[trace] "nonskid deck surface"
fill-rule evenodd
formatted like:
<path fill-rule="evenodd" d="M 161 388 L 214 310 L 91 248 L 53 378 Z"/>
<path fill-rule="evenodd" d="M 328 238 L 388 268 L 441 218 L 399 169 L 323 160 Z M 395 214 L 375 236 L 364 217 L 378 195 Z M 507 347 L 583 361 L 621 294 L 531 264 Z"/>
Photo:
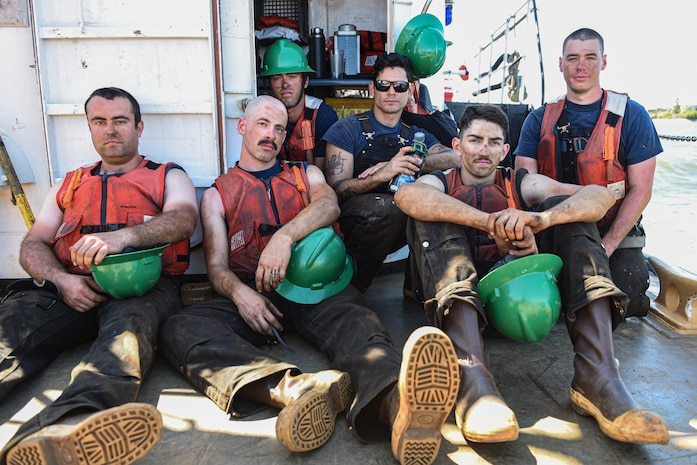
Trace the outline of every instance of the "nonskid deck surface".
<path fill-rule="evenodd" d="M 670 445 L 635 445 L 616 442 L 602 435 L 593 419 L 575 414 L 570 408 L 568 390 L 572 376 L 572 348 L 563 323 L 558 323 L 546 339 L 534 344 L 515 342 L 490 333 L 485 336 L 485 343 L 490 356 L 492 369 L 503 397 L 515 412 L 521 428 L 519 440 L 501 444 L 469 444 L 461 437 L 451 413 L 443 429 L 444 436 L 436 464 L 499 464 L 503 465 L 564 464 L 696 464 L 697 458 L 697 336 L 686 336 L 673 333 L 650 318 L 630 319 L 615 332 L 615 351 L 625 383 L 640 404 L 663 415 L 671 434 Z M 147 455 L 138 461 L 138 465 L 211 465 L 234 464 L 369 465 L 396 464 L 388 444 L 364 444 L 359 441 L 340 415 L 332 438 L 319 449 L 305 453 L 292 453 L 278 443 L 273 434 L 277 412 L 270 409 L 248 419 L 231 419 L 205 397 L 196 391 L 159 356 L 150 376 L 144 382 L 139 401 L 155 404 L 163 415 L 164 431 L 160 440 Z M 57 396 L 69 381 L 70 372 L 87 350 L 86 344 L 64 353 L 40 375 L 20 386 L 0 404 L 0 444 L 5 444 L 20 424 Z M 426 322 L 419 304 L 402 298 L 402 275 L 395 273 L 378 278 L 366 294 L 367 303 L 380 315 L 400 349 L 413 329 Z M 266 348 L 272 355 L 295 363 L 306 372 L 329 368 L 326 357 L 294 334 L 285 340 L 297 352 L 291 353 L 279 345 Z"/>

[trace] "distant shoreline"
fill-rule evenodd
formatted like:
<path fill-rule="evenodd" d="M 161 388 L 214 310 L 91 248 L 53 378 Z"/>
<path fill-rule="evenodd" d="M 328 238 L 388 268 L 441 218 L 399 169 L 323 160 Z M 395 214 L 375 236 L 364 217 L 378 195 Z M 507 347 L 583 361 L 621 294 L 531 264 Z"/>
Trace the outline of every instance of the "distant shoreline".
<path fill-rule="evenodd" d="M 658 110 L 654 109 L 655 110 L 648 110 L 648 112 L 653 119 L 680 119 L 697 120 L 697 110 L 689 109 L 682 110 L 676 109 L 668 110 L 662 109 Z"/>

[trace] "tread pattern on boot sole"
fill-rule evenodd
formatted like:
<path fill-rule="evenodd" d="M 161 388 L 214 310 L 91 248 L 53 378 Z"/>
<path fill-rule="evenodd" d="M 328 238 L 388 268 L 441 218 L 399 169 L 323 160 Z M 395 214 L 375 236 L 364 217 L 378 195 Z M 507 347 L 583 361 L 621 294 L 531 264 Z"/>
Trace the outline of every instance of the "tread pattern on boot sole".
<path fill-rule="evenodd" d="M 352 388 L 350 377 L 345 373 L 340 373 L 337 379 L 329 384 L 326 389 L 316 392 L 310 392 L 299 398 L 294 405 L 284 408 L 279 414 L 276 425 L 276 435 L 279 442 L 291 451 L 300 452 L 312 450 L 318 448 L 327 442 L 333 433 L 337 414 L 345 409 L 352 397 Z"/>
<path fill-rule="evenodd" d="M 435 327 L 423 327 L 412 333 L 404 348 L 402 367 L 400 375 L 400 411 L 394 424 L 393 452 L 402 465 L 427 465 L 432 463 L 437 456 L 442 438 L 440 430 L 456 401 L 459 385 L 459 371 L 458 360 L 453 346 L 447 335 Z"/>
<path fill-rule="evenodd" d="M 25 442 L 21 442 L 8 452 L 7 465 L 127 465 L 145 455 L 159 439 L 162 433 L 162 419 L 156 408 L 145 404 L 127 404 L 92 415 L 72 429 L 65 436 L 59 437 L 50 436 L 30 438 Z"/>

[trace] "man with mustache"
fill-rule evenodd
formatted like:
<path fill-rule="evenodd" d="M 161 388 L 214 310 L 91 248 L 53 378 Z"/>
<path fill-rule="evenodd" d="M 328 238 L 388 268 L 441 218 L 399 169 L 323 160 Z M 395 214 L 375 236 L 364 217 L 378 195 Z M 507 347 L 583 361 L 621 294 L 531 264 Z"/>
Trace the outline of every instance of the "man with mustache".
<path fill-rule="evenodd" d="M 22 464 L 113 463 L 128 464 L 141 457 L 157 442 L 162 432 L 162 420 L 155 406 L 135 402 L 143 379 L 153 364 L 160 321 L 180 306 L 178 275 L 182 275 L 189 265 L 189 237 L 193 234 L 197 217 L 197 200 L 193 184 L 182 168 L 174 163 L 156 163 L 139 154 L 139 140 L 144 128 L 139 104 L 131 94 L 117 87 L 96 89 L 85 102 L 85 111 L 93 145 L 102 159 L 93 165 L 69 172 L 50 191 L 20 250 L 20 262 L 31 278 L 11 283 L 0 307 L 0 398 L 4 398 L 17 384 L 37 373 L 46 366 L 63 350 L 93 340 L 89 351 L 72 373 L 70 383 L 56 400 L 21 426 L 2 452 L 1 463 Z M 153 288 L 142 296 L 116 299 L 106 295 L 90 276 L 90 265 L 101 263 L 106 255 L 117 254 L 127 248 L 144 249 L 168 243 L 162 257 L 163 274 Z"/>
<path fill-rule="evenodd" d="M 187 307 L 170 317 L 162 327 L 161 344 L 164 355 L 197 388 L 232 416 L 247 416 L 269 406 L 280 409 L 276 425 L 276 437 L 289 451 L 302 452 L 320 448 L 333 434 L 337 414 L 346 410 L 349 424 L 362 441 L 391 441 L 393 454 L 402 464 L 431 463 L 436 458 L 441 440 L 440 429 L 453 407 L 458 383 L 457 361 L 449 338 L 435 327 L 418 328 L 407 340 L 402 358 L 378 317 L 365 305 L 359 292 L 349 284 L 350 276 L 316 278 L 344 284 L 325 292 L 326 282 L 312 282 L 310 291 L 317 294 L 313 301 L 293 300 L 281 290 L 289 276 L 293 245 L 335 222 L 340 212 L 334 192 L 327 184 L 320 169 L 305 162 L 285 162 L 277 159 L 278 149 L 285 136 L 287 117 L 285 106 L 272 96 L 260 96 L 250 102 L 237 126 L 242 138 L 241 160 L 204 193 L 200 204 L 208 276 L 216 295 L 211 300 Z M 273 357 L 256 346 L 282 341 L 281 334 L 294 331 L 327 354 L 332 369 L 313 373 L 302 373 L 299 367 Z M 305 272 L 315 274 L 312 264 L 330 261 L 324 253 L 326 243 L 313 243 Z M 344 271 L 353 269 L 340 239 L 331 231 L 344 253 L 338 258 Z"/>
<path fill-rule="evenodd" d="M 510 149 L 505 140 L 508 129 L 508 119 L 501 109 L 493 105 L 467 106 L 461 121 L 459 138 L 453 140 L 453 148 L 461 157 L 461 168 L 425 175 L 397 190 L 395 202 L 410 218 L 407 231 L 414 274 L 419 278 L 417 294 L 422 295 L 427 314 L 452 340 L 459 359 L 461 383 L 455 410 L 456 420 L 465 440 L 487 444 L 518 439 L 519 427 L 515 414 L 502 399 L 487 364 L 481 332 L 488 322 L 476 287 L 481 278 L 507 254 L 515 258 L 542 252 L 557 254 L 564 263 L 558 280 L 563 313 L 575 355 L 573 362 L 574 374 L 569 392 L 572 408 L 578 413 L 595 417 L 603 433 L 616 440 L 631 443 L 668 444 L 669 435 L 665 422 L 658 414 L 640 408 L 624 384 L 614 357 L 612 330 L 621 320 L 627 296 L 614 284 L 596 223 L 614 203 L 613 195 L 604 186 L 567 184 L 521 169 L 516 171 L 498 166 Z"/>

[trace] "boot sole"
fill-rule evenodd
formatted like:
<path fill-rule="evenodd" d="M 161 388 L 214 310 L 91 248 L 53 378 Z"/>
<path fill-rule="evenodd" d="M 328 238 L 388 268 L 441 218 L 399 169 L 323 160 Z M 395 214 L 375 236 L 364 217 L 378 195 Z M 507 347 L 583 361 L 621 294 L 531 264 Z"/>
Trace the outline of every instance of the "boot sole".
<path fill-rule="evenodd" d="M 660 416 L 653 412 L 641 409 L 634 409 L 626 412 L 612 421 L 606 418 L 596 406 L 582 394 L 570 387 L 570 397 L 572 410 L 581 415 L 594 417 L 604 435 L 621 442 L 640 444 L 668 444 L 670 436 L 664 421 Z"/>
<path fill-rule="evenodd" d="M 65 426 L 67 434 L 60 436 L 30 436 L 9 451 L 7 458 L 7 465 L 127 465 L 144 456 L 160 438 L 162 433 L 162 419 L 158 409 L 148 404 L 126 404 L 93 414 L 77 425 Z"/>
<path fill-rule="evenodd" d="M 452 343 L 446 334 L 434 327 L 425 326 L 414 331 L 405 344 L 398 383 L 400 402 L 399 410 L 392 428 L 392 450 L 395 457 L 402 465 L 427 465 L 433 463 L 438 454 L 442 438 L 441 427 L 449 415 L 456 401 L 459 384 L 459 373 L 458 360 Z"/>
<path fill-rule="evenodd" d="M 303 395 L 290 405 L 281 410 L 276 423 L 276 435 L 279 442 L 285 447 L 294 452 L 303 452 L 318 448 L 326 443 L 333 434 L 336 416 L 341 412 L 345 410 L 352 397 L 352 387 L 349 375 L 343 372 L 333 371 L 333 378 L 319 384 Z"/>

